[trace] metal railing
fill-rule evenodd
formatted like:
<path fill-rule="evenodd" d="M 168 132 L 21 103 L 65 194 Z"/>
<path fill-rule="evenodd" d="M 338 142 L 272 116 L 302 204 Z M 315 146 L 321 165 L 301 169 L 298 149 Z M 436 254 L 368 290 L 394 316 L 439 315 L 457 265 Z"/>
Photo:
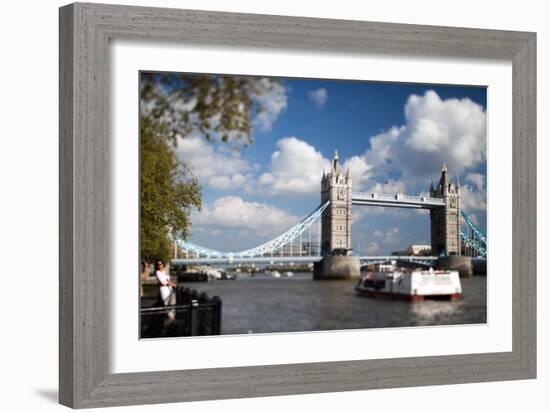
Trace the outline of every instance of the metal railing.
<path fill-rule="evenodd" d="M 176 305 L 147 307 L 140 309 L 140 338 L 147 338 L 177 337 L 192 336 L 198 336 L 217 335 L 221 334 L 221 313 L 222 301 L 218 296 L 210 297 L 206 294 L 188 288 L 178 287 L 176 290 Z"/>

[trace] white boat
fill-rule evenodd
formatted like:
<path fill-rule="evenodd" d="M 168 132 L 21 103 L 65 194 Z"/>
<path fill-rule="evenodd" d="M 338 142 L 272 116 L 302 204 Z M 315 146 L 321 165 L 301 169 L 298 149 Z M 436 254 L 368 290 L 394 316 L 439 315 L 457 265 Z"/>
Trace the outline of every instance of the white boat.
<path fill-rule="evenodd" d="M 218 280 L 222 278 L 222 273 L 218 270 L 212 268 L 208 268 L 205 272 L 208 277 L 209 280 Z"/>
<path fill-rule="evenodd" d="M 374 265 L 361 272 L 361 276 L 355 288 L 357 294 L 373 297 L 385 297 L 413 301 L 419 301 L 427 299 L 440 299 L 445 300 L 459 299 L 463 297 L 459 274 L 457 271 L 435 270 L 431 268 L 427 270 L 415 268 L 405 268 L 397 267 L 396 261 Z"/>

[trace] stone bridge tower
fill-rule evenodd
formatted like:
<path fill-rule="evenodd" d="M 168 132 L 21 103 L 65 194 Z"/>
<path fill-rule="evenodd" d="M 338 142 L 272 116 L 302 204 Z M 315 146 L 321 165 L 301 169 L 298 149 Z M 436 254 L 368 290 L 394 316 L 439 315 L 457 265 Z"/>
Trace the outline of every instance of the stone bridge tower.
<path fill-rule="evenodd" d="M 321 255 L 325 256 L 330 255 L 337 249 L 348 251 L 352 250 L 351 243 L 351 218 L 352 196 L 352 180 L 349 174 L 349 170 L 344 172 L 339 163 L 338 151 L 335 151 L 331 169 L 328 173 L 323 172 L 321 184 L 321 205 L 330 200 L 330 204 L 325 210 L 322 215 Z"/>
<path fill-rule="evenodd" d="M 447 165 L 443 164 L 442 173 L 438 184 L 435 188 L 432 183 L 430 190 L 430 197 L 443 198 L 446 206 L 430 209 L 431 239 L 432 255 L 437 256 L 461 255 L 460 218 L 461 220 L 461 205 L 460 184 L 457 177 L 456 182 L 449 181 Z"/>

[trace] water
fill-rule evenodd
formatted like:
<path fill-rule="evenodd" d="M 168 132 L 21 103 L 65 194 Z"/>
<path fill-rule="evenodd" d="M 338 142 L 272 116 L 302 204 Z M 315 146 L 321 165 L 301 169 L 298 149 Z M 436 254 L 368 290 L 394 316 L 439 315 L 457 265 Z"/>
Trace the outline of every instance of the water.
<path fill-rule="evenodd" d="M 311 273 L 297 273 L 291 278 L 273 278 L 266 274 L 258 274 L 254 277 L 239 277 L 235 280 L 217 281 L 205 283 L 187 283 L 186 286 L 206 292 L 211 296 L 216 295 L 222 299 L 222 334 L 235 334 L 327 330 L 430 325 L 442 325 L 486 323 L 486 277 L 461 278 L 464 298 L 456 301 L 426 301 L 412 303 L 408 302 L 362 297 L 355 294 L 354 289 L 356 281 L 313 281 Z"/>

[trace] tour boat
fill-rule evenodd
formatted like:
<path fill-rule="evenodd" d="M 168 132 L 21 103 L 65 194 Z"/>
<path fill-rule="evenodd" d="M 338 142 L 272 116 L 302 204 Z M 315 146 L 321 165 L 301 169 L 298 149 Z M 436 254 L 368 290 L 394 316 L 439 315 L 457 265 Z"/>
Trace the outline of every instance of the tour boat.
<path fill-rule="evenodd" d="M 463 297 L 459 273 L 454 271 L 414 268 L 406 268 L 398 267 L 395 261 L 367 266 L 365 271 L 361 270 L 361 276 L 355 288 L 358 294 L 370 297 L 384 297 L 412 301 L 421 301 L 427 299 L 435 299 L 448 300 L 459 299 Z"/>

